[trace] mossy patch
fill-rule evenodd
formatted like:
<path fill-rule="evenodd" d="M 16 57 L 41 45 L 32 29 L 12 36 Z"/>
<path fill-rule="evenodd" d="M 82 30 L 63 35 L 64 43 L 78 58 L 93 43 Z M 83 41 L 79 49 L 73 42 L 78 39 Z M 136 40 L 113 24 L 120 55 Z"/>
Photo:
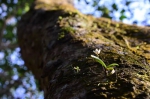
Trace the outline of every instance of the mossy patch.
<path fill-rule="evenodd" d="M 58 40 L 63 39 L 64 38 L 66 34 L 70 33 L 74 33 L 75 31 L 73 28 L 68 26 L 69 27 L 63 27 L 62 26 L 61 31 L 58 35 Z"/>
<path fill-rule="evenodd" d="M 68 26 L 69 27 L 64 27 L 60 30 L 63 32 L 70 33 L 74 33 L 75 31 L 73 28 Z"/>
<path fill-rule="evenodd" d="M 58 34 L 58 40 L 59 40 L 65 37 L 65 32 L 62 32 Z"/>

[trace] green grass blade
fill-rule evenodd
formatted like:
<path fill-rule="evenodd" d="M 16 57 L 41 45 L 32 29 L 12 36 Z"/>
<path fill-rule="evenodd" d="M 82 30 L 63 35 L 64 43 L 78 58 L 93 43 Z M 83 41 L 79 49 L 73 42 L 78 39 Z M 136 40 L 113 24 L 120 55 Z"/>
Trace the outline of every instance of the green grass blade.
<path fill-rule="evenodd" d="M 97 57 L 93 55 L 90 56 L 93 58 L 104 67 L 107 68 L 106 64 L 98 57 Z"/>
<path fill-rule="evenodd" d="M 108 68 L 116 66 L 120 66 L 116 63 L 113 63 L 109 65 L 106 67 Z"/>

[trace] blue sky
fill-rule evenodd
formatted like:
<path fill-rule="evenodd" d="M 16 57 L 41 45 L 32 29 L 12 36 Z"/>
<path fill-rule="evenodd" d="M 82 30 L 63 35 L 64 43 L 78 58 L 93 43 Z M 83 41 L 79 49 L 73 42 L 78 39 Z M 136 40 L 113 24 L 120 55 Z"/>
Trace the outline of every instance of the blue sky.
<path fill-rule="evenodd" d="M 128 19 L 124 19 L 123 22 L 125 23 L 132 24 L 134 20 L 137 20 L 138 21 L 137 25 L 145 25 L 150 24 L 150 16 L 148 16 L 148 11 L 150 11 L 150 5 L 149 0 L 129 0 L 127 1 L 132 1 L 132 3 L 128 6 L 124 6 L 125 4 L 124 0 L 101 0 L 99 3 L 99 5 L 105 5 L 107 8 L 112 9 L 110 5 L 112 5 L 114 3 L 119 4 L 117 5 L 119 9 L 124 9 L 128 11 L 125 12 L 125 16 L 126 15 Z M 75 4 L 76 8 L 78 8 L 82 13 L 86 14 L 89 13 L 87 14 L 93 13 L 94 9 L 91 5 L 92 5 L 93 1 L 94 0 L 86 0 L 88 1 L 92 4 L 87 5 L 84 1 L 85 0 L 80 0 L 80 2 L 77 1 L 79 0 L 75 0 Z M 115 18 L 112 19 L 116 21 L 121 21 L 119 20 L 120 14 L 120 10 L 116 11 L 114 11 Z M 96 11 L 94 14 L 94 16 L 99 17 L 101 16 L 101 12 L 100 14 L 99 11 Z M 129 8 L 133 13 L 133 17 L 131 14 L 128 10 Z M 147 19 L 146 22 L 142 22 L 146 19 Z"/>

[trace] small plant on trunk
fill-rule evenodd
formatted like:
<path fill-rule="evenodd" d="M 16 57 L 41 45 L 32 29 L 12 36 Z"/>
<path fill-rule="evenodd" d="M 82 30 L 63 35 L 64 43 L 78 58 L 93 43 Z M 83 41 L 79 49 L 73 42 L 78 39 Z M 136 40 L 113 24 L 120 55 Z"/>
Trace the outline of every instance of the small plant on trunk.
<path fill-rule="evenodd" d="M 105 70 L 107 75 L 108 75 L 107 71 L 110 71 L 110 74 L 114 74 L 115 72 L 114 67 L 116 66 L 120 66 L 116 63 L 114 63 L 107 65 L 105 64 L 104 61 L 99 58 L 99 55 L 101 51 L 101 49 L 95 49 L 93 52 L 97 55 L 95 56 L 96 55 L 91 55 L 92 58 L 97 62 L 103 66 Z"/>

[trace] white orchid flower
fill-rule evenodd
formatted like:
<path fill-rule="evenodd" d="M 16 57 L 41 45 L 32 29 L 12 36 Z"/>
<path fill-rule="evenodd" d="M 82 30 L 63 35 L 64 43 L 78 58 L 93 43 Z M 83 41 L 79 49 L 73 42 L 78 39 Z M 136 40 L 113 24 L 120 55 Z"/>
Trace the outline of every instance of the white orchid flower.
<path fill-rule="evenodd" d="M 93 52 L 97 55 L 99 55 L 101 51 L 101 49 L 95 49 Z"/>

